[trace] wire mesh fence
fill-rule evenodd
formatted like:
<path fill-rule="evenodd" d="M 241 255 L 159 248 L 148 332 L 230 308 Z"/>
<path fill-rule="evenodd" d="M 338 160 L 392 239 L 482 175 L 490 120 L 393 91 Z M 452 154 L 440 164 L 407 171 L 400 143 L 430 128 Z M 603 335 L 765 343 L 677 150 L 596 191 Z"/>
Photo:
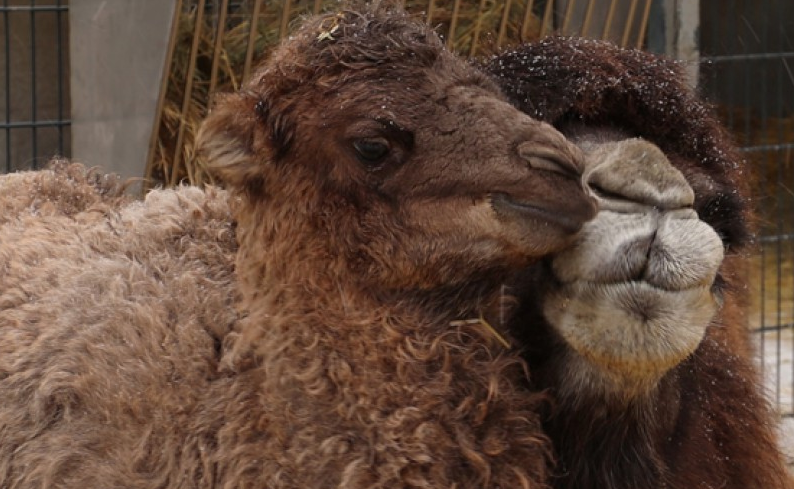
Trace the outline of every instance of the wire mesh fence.
<path fill-rule="evenodd" d="M 759 220 L 760 241 L 757 255 L 753 257 L 752 283 L 754 300 L 750 320 L 759 331 L 758 340 L 762 361 L 763 373 L 772 389 L 771 393 L 785 415 L 794 416 L 794 343 L 792 333 L 794 326 L 794 3 L 787 0 L 769 0 L 758 3 L 733 0 L 702 0 L 701 5 L 701 49 L 704 55 L 701 71 L 701 86 L 718 106 L 725 122 L 735 135 L 750 165 Z"/>
<path fill-rule="evenodd" d="M 0 172 L 39 168 L 54 155 L 68 155 L 70 151 L 68 32 L 68 0 L 3 0 L 0 7 L 0 83 L 3 88 L 0 100 Z"/>

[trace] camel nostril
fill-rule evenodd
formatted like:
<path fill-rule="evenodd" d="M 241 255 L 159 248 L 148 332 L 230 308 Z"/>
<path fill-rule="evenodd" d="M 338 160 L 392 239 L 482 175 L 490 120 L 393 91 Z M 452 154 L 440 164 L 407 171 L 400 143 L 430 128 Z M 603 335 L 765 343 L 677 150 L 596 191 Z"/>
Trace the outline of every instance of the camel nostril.
<path fill-rule="evenodd" d="M 551 148 L 543 147 L 531 142 L 526 142 L 519 145 L 517 149 L 520 157 L 527 163 L 530 168 L 558 173 L 569 177 L 578 178 L 582 173 L 580 165 L 573 161 L 573 158 Z"/>
<path fill-rule="evenodd" d="M 602 200 L 627 200 L 626 196 L 622 193 L 617 191 L 610 190 L 607 188 L 601 186 L 598 182 L 592 181 L 586 181 L 587 187 L 590 191 L 597 199 Z"/>
<path fill-rule="evenodd" d="M 666 156 L 657 146 L 638 138 L 612 142 L 590 145 L 587 149 L 587 170 L 583 179 L 586 187 L 599 202 L 602 208 L 613 208 L 613 210 L 636 211 L 637 207 L 653 207 L 666 211 L 691 209 L 694 203 L 694 192 L 683 174 L 669 162 Z"/>
<path fill-rule="evenodd" d="M 568 175 L 572 175 L 570 169 L 556 161 L 548 158 L 535 156 L 530 156 L 525 159 L 531 168 L 535 169 L 551 171 Z"/>

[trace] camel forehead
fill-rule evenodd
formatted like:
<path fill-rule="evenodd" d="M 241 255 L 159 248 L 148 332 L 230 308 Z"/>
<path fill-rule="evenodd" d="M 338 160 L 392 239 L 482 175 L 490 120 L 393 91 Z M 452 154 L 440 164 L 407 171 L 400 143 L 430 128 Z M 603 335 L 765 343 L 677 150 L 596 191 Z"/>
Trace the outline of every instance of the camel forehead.
<path fill-rule="evenodd" d="M 376 90 L 378 85 L 392 85 L 396 82 L 411 86 L 414 77 L 420 77 L 429 69 L 450 78 L 462 76 L 476 78 L 479 84 L 491 86 L 497 94 L 496 85 L 490 79 L 448 51 L 439 37 L 429 26 L 412 18 L 403 12 L 395 12 L 384 8 L 365 12 L 344 11 L 334 14 L 328 14 L 311 19 L 303 25 L 277 48 L 251 79 L 248 87 L 254 90 L 265 89 L 273 95 L 322 91 L 331 92 L 341 89 L 348 91 L 358 79 L 370 82 L 369 90 Z M 427 80 L 421 80 L 414 86 L 427 87 Z"/>

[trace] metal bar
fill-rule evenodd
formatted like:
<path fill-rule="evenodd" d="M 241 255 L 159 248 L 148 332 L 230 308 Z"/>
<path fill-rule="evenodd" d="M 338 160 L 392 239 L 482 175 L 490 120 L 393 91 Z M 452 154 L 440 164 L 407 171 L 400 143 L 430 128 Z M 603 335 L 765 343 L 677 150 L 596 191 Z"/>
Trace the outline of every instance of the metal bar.
<path fill-rule="evenodd" d="M 472 39 L 469 53 L 469 57 L 474 57 L 476 54 L 477 46 L 479 41 L 479 37 L 482 26 L 482 14 L 484 10 L 485 5 L 488 0 L 480 0 L 480 3 L 477 17 L 475 21 L 474 30 L 472 35 Z"/>
<path fill-rule="evenodd" d="M 576 2 L 575 0 L 568 0 L 567 8 L 564 14 L 564 18 L 561 31 L 564 35 L 568 33 L 568 29 L 570 22 L 570 20 L 573 14 L 573 8 Z"/>
<path fill-rule="evenodd" d="M 764 379 L 764 371 L 765 367 L 764 362 L 765 343 L 766 339 L 763 333 L 765 326 L 765 322 L 763 318 L 759 318 L 759 322 L 762 332 L 760 340 L 761 345 L 760 350 L 760 362 L 761 378 Z M 750 99 L 751 75 L 750 70 L 744 68 L 744 83 L 743 98 L 746 105 Z M 744 126 L 745 142 L 750 143 L 751 125 L 751 117 L 744 117 Z M 764 236 L 758 237 L 760 244 L 758 248 L 762 254 L 761 265 L 762 271 L 765 267 L 764 264 L 763 255 L 764 245 L 766 242 Z M 718 38 L 716 22 L 712 30 L 713 46 L 719 45 L 715 42 Z M 765 304 L 763 300 L 763 291 L 760 298 L 762 298 L 759 302 L 762 316 L 764 314 Z M 753 150 L 749 148 L 742 148 L 741 151 L 748 153 Z M 761 288 L 766 287 L 762 284 L 764 279 L 762 276 L 762 283 Z"/>
<path fill-rule="evenodd" d="M 739 52 L 737 45 L 738 30 L 736 16 L 730 16 L 730 21 L 726 19 L 724 24 L 732 26 L 730 32 L 734 34 L 726 36 L 728 38 L 723 45 L 727 45 L 728 52 L 735 53 Z M 724 83 L 728 86 L 727 94 L 734 94 L 735 80 L 728 76 Z M 734 112 L 729 110 L 727 122 L 730 130 L 734 130 Z M 729 5 L 729 12 L 737 12 L 736 0 L 730 0 Z M 733 100 L 729 100 L 733 97 L 727 96 L 729 105 L 735 106 L 740 104 L 735 104 Z M 742 49 L 746 52 L 747 46 L 745 43 L 741 43 Z M 749 101 L 745 100 L 745 104 Z"/>
<path fill-rule="evenodd" d="M 36 72 L 36 29 L 35 25 L 36 15 L 36 10 L 30 10 L 30 38 L 31 46 L 30 50 L 31 54 L 31 119 L 35 122 L 37 118 L 37 90 L 36 83 L 37 79 Z M 37 168 L 38 148 L 38 141 L 37 126 L 31 127 L 31 139 L 32 161 L 33 170 Z M 31 6 L 35 6 L 35 0 L 30 0 Z"/>
<path fill-rule="evenodd" d="M 185 85 L 185 89 L 180 114 L 180 119 L 177 132 L 176 144 L 174 150 L 174 155 L 170 178 L 166 183 L 170 186 L 178 184 L 177 179 L 182 157 L 182 146 L 184 142 L 185 124 L 186 115 L 189 110 L 192 93 L 196 62 L 198 55 L 199 40 L 202 27 L 205 4 L 206 0 L 198 0 L 198 7 L 196 13 L 193 36 Z"/>
<path fill-rule="evenodd" d="M 529 24 L 532 17 L 534 4 L 534 0 L 527 0 L 526 7 L 524 14 L 524 18 L 523 18 L 521 27 L 520 36 L 522 41 L 525 41 L 527 36 L 526 30 Z"/>
<path fill-rule="evenodd" d="M 547 0 L 546 4 L 543 18 L 539 37 L 542 38 L 547 34 L 547 29 L 551 21 L 551 13 L 552 15 L 554 0 Z"/>
<path fill-rule="evenodd" d="M 629 11 L 626 20 L 623 35 L 621 41 L 621 47 L 626 47 L 628 44 L 628 40 L 631 33 L 631 28 L 633 25 L 634 17 L 636 12 L 637 2 L 639 0 L 631 0 Z"/>
<path fill-rule="evenodd" d="M 775 278 L 776 282 L 775 298 L 776 308 L 776 326 L 780 328 L 783 320 L 782 312 L 782 289 L 781 285 L 783 281 L 782 274 L 782 241 L 779 240 L 775 242 L 776 272 Z M 781 371 L 782 367 L 782 331 L 779 329 L 776 333 L 776 352 L 778 376 L 778 403 L 780 406 L 780 392 L 782 392 L 782 375 Z M 775 158 L 775 164 L 777 172 L 777 182 L 782 182 L 782 170 L 779 158 Z M 783 230 L 782 216 L 778 213 L 776 226 L 778 234 L 782 234 Z M 779 186 L 776 189 L 776 200 L 779 204 L 782 199 Z M 782 99 L 782 95 L 779 90 L 782 84 L 778 82 L 778 91 L 780 95 L 778 100 Z M 778 133 L 781 128 L 778 127 Z"/>
<path fill-rule="evenodd" d="M 762 236 L 758 238 L 760 243 L 769 243 L 773 242 L 782 241 L 794 240 L 794 233 L 788 233 L 780 235 L 774 235 Z"/>
<path fill-rule="evenodd" d="M 587 33 L 592 17 L 593 8 L 596 0 L 589 0 L 583 21 L 583 23 L 579 35 L 583 37 L 588 35 Z"/>
<path fill-rule="evenodd" d="M 645 7 L 642 16 L 641 20 L 640 29 L 635 46 L 637 49 L 641 49 L 645 40 L 646 32 L 650 14 L 651 5 L 653 0 L 646 0 Z"/>
<path fill-rule="evenodd" d="M 8 10 L 3 10 L 4 20 L 5 44 L 5 89 L 5 114 L 6 124 L 10 123 L 11 115 L 11 96 L 10 73 L 10 33 L 9 14 Z M 11 136 L 10 127 L 5 127 L 6 137 L 6 172 L 12 171 L 11 152 Z M 3 0 L 5 8 L 9 0 Z"/>
<path fill-rule="evenodd" d="M 776 262 L 776 294 L 775 298 L 777 311 L 776 318 L 776 324 L 779 328 L 783 323 L 783 269 L 782 265 L 783 261 L 783 242 L 779 240 L 775 242 Z M 776 201 L 780 209 L 785 199 L 781 189 L 784 178 L 783 167 L 780 156 L 775 154 L 774 163 L 775 161 L 777 183 L 776 187 Z M 783 100 L 783 84 L 785 77 L 782 69 L 783 63 L 777 63 L 776 75 L 777 95 L 778 107 Z M 777 333 L 777 350 L 778 370 L 782 370 L 782 356 L 783 350 L 782 331 L 779 329 Z M 782 213 L 777 211 L 776 234 L 780 235 L 784 234 L 784 226 Z M 778 36 L 778 45 L 783 46 L 787 39 L 782 38 L 783 28 L 776 29 Z M 782 125 L 777 123 L 777 141 L 780 142 L 784 140 Z M 772 16 L 769 18 L 779 19 L 781 16 Z"/>
<path fill-rule="evenodd" d="M 781 380 L 779 348 L 780 338 L 778 337 L 775 347 L 776 353 L 775 386 L 775 401 L 777 406 L 780 406 Z M 762 63 L 757 71 L 760 93 L 767 93 L 768 88 L 767 83 L 768 79 L 768 75 L 766 71 L 766 66 Z M 767 133 L 769 116 L 766 102 L 760 104 L 761 125 L 762 133 Z M 761 247 L 762 263 L 762 283 L 765 289 L 766 277 L 766 251 L 765 247 Z M 733 16 L 734 28 L 734 32 L 738 33 L 738 16 Z M 764 289 L 762 296 L 762 310 L 765 309 L 766 290 Z M 762 185 L 765 187 L 766 174 L 762 170 L 761 175 Z M 762 37 L 766 39 L 767 24 L 765 21 L 762 28 L 764 32 Z M 730 5 L 732 8 L 728 11 L 737 11 L 735 3 L 735 0 L 732 0 Z M 732 90 L 733 80 L 729 80 L 729 94 Z M 736 39 L 731 39 L 731 47 L 736 45 Z M 766 317 L 764 317 L 761 324 L 767 326 Z M 747 50 L 747 45 L 742 42 L 743 49 Z M 749 104 L 749 99 L 744 102 Z M 737 50 L 733 50 L 730 52 L 737 52 Z"/>
<path fill-rule="evenodd" d="M 740 151 L 748 153 L 766 151 L 771 151 L 769 152 L 778 151 L 790 150 L 794 149 L 794 143 L 782 143 L 778 144 L 774 144 L 758 145 L 742 147 L 741 146 Z"/>
<path fill-rule="evenodd" d="M 29 129 L 36 128 L 59 127 L 63 127 L 71 125 L 71 120 L 40 120 L 36 121 L 24 121 L 26 122 L 9 121 L 4 123 L 0 123 L 0 129 L 4 129 L 8 130 L 13 129 Z"/>
<path fill-rule="evenodd" d="M 212 60 L 208 92 L 210 95 L 214 93 L 217 83 L 218 71 L 219 66 L 227 16 L 229 0 L 222 0 L 220 10 L 213 51 L 213 56 Z"/>
<path fill-rule="evenodd" d="M 56 24 L 57 46 L 57 71 L 58 75 L 57 104 L 58 121 L 63 121 L 63 99 L 64 70 L 63 55 L 64 51 L 62 46 L 63 42 L 62 21 L 62 13 L 59 9 L 56 13 Z M 63 157 L 64 149 L 64 134 L 63 125 L 58 125 L 58 154 Z M 57 0 L 57 6 L 60 7 L 62 0 Z"/>
<path fill-rule="evenodd" d="M 509 15 L 511 7 L 511 0 L 505 0 L 502 13 L 497 39 L 497 47 L 501 47 L 504 41 L 504 37 L 506 36 L 507 24 L 509 19 Z"/>
<path fill-rule="evenodd" d="M 794 413 L 794 363 L 790 367 L 789 375 L 792 377 L 789 386 L 791 393 L 789 397 L 789 412 Z M 791 287 L 788 289 L 789 295 L 789 300 L 791 301 L 790 318 L 794 318 L 794 274 L 788 276 L 791 281 L 790 283 Z M 794 262 L 794 243 L 788 248 L 789 252 L 789 263 Z M 790 343 L 789 350 L 789 355 L 794 356 L 794 343 Z M 783 214 L 779 212 L 778 217 L 782 223 Z M 792 207 L 789 207 L 789 213 L 794 207 L 794 202 L 792 202 Z M 778 263 L 778 267 L 782 269 L 782 261 Z M 779 19 L 785 18 L 782 15 L 775 17 Z M 789 224 L 791 223 L 791 215 L 788 216 Z M 783 29 L 779 29 L 779 33 L 783 35 Z M 780 246 L 782 240 L 778 240 L 778 246 Z M 779 306 L 782 312 L 783 306 L 781 303 Z M 781 292 L 785 288 L 780 286 Z M 789 70 L 787 66 L 785 70 Z M 779 159 L 779 165 L 781 162 Z"/>
<path fill-rule="evenodd" d="M 27 12 L 45 12 L 68 11 L 68 6 L 37 6 L 33 5 L 27 6 L 9 6 L 5 3 L 0 9 L 0 13 Z"/>
<path fill-rule="evenodd" d="M 292 9 L 292 0 L 283 0 L 283 7 L 280 24 L 279 31 L 279 39 L 284 38 L 287 34 L 288 27 L 291 13 Z"/>
<path fill-rule="evenodd" d="M 178 26 L 183 4 L 183 0 L 175 0 L 176 4 L 174 8 L 170 31 L 170 36 L 162 71 L 162 76 L 160 84 L 156 111 L 149 142 L 146 170 L 145 174 L 144 187 L 148 187 L 151 183 L 154 169 L 154 159 L 159 137 L 159 131 L 162 119 L 169 79 L 170 71 L 176 46 L 178 34 Z"/>
<path fill-rule="evenodd" d="M 454 45 L 454 33 L 457 26 L 458 18 L 460 10 L 460 6 L 461 0 L 455 0 L 453 6 L 452 17 L 450 22 L 450 26 L 447 38 L 447 47 L 450 48 Z"/>
<path fill-rule="evenodd" d="M 255 43 L 257 29 L 259 16 L 262 0 L 254 0 L 254 6 L 251 17 L 249 28 L 249 35 L 242 79 L 247 80 L 250 73 L 253 60 L 254 43 Z"/>
<path fill-rule="evenodd" d="M 608 39 L 609 34 L 615 11 L 616 4 L 616 0 L 611 0 L 606 19 L 602 33 L 602 39 Z"/>
<path fill-rule="evenodd" d="M 780 58 L 794 58 L 794 52 L 778 52 L 774 53 L 758 53 L 734 55 L 704 56 L 701 58 L 705 61 L 712 63 L 740 61 L 774 60 Z"/>
<path fill-rule="evenodd" d="M 431 24 L 433 16 L 435 9 L 435 4 L 434 0 L 428 0 L 428 4 L 426 8 L 426 23 Z"/>
<path fill-rule="evenodd" d="M 774 332 L 780 330 L 790 329 L 794 329 L 794 323 L 785 323 L 787 324 L 782 324 L 778 326 L 764 326 L 751 330 L 754 332 L 759 333 Z"/>

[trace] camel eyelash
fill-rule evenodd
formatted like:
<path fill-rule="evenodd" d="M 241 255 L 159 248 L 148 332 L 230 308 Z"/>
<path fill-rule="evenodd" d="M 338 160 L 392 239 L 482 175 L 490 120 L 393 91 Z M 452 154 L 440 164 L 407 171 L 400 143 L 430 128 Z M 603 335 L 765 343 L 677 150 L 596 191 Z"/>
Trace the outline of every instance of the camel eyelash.
<path fill-rule="evenodd" d="M 385 135 L 389 140 L 397 142 L 400 145 L 407 150 L 412 150 L 414 146 L 414 135 L 412 131 L 404 128 L 392 120 L 383 118 L 375 118 L 375 120 L 382 128 L 385 133 Z"/>

